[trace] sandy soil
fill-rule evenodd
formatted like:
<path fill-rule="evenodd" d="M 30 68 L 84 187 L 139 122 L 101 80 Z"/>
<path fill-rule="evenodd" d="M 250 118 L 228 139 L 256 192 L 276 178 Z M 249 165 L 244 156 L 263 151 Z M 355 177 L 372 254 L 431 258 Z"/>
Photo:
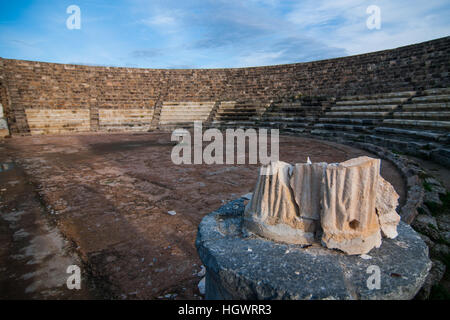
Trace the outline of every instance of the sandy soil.
<path fill-rule="evenodd" d="M 11 270 L 13 257 L 22 248 L 15 243 L 11 227 L 5 219 L 14 210 L 32 211 L 21 207 L 27 204 L 35 209 L 34 220 L 46 218 L 71 246 L 66 250 L 58 247 L 54 255 L 73 255 L 72 260 L 81 259 L 82 268 L 96 286 L 87 286 L 86 293 L 64 291 L 50 298 L 88 298 L 97 297 L 121 299 L 201 299 L 197 287 L 201 262 L 198 258 L 194 244 L 198 225 L 203 216 L 216 209 L 224 203 L 252 191 L 257 177 L 257 165 L 176 165 L 172 163 L 170 156 L 174 144 L 167 133 L 146 133 L 142 134 L 98 134 L 63 136 L 19 137 L 6 140 L 0 147 L 0 161 L 14 163 L 18 171 L 7 181 L 3 178 L 8 171 L 0 172 L 0 187 L 6 190 L 2 196 L 2 202 L 8 202 L 8 206 L 0 207 L 1 226 L 5 232 L 2 236 L 2 242 L 9 243 L 9 249 L 0 253 L 0 270 Z M 374 156 L 367 152 L 334 143 L 296 137 L 280 137 L 280 160 L 293 163 L 306 161 L 308 155 L 312 161 L 339 162 L 362 155 Z M 404 183 L 400 174 L 391 163 L 382 160 L 382 175 L 393 184 L 403 202 L 405 195 Z M 27 286 L 18 284 L 13 297 L 20 296 Z M 3 280 L 10 282 L 29 271 L 19 269 L 17 277 Z M 21 194 L 29 194 L 18 202 L 11 199 Z M 31 280 L 38 281 L 42 274 L 30 275 Z M 67 261 L 56 264 L 55 268 L 63 268 Z M 0 295 L 8 297 L 9 291 L 3 290 Z M 19 181 L 15 184 L 7 184 L 11 179 Z M 170 215 L 167 211 L 175 211 L 177 215 Z M 34 268 L 42 268 L 38 262 Z"/>

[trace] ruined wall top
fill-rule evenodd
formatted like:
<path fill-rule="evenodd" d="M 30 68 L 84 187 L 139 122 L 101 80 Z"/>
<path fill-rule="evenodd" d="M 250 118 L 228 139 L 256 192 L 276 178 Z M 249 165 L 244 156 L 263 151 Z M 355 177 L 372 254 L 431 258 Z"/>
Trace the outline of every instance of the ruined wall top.
<path fill-rule="evenodd" d="M 15 131 L 22 130 L 20 121 L 24 108 L 105 108 L 121 108 L 152 107 L 159 101 L 260 101 L 264 102 L 292 97 L 302 94 L 308 96 L 337 96 L 415 90 L 450 86 L 450 36 L 434 40 L 389 50 L 339 58 L 311 62 L 247 68 L 213 69 L 149 69 L 83 66 L 5 59 L 0 59 L 0 85 L 6 87 L 11 105 L 11 123 L 18 122 Z"/>

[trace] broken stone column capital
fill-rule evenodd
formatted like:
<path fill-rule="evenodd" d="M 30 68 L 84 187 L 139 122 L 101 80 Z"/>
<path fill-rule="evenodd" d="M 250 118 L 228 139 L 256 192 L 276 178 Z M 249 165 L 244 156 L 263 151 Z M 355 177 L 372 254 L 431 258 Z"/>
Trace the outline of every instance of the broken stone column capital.
<path fill-rule="evenodd" d="M 322 244 L 328 248 L 338 249 L 349 254 L 363 254 L 381 245 L 381 236 L 395 238 L 397 234 L 396 229 L 400 219 L 395 210 L 398 203 L 398 196 L 393 187 L 380 176 L 380 160 L 364 156 L 336 164 L 318 163 L 298 163 L 294 165 L 279 161 L 260 169 L 260 173 L 270 171 L 271 175 L 259 175 L 252 199 L 246 207 L 244 217 L 244 228 L 248 231 L 262 237 L 277 241 L 296 244 L 312 244 L 320 239 Z"/>

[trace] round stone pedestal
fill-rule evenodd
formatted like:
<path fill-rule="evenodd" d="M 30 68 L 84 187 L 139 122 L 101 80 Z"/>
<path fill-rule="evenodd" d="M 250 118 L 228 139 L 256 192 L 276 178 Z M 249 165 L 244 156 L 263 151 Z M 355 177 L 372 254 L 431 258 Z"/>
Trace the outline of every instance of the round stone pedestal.
<path fill-rule="evenodd" d="M 242 233 L 242 218 L 244 210 L 244 197 L 231 202 L 205 217 L 200 224 L 196 241 L 196 246 L 200 257 L 207 270 L 206 277 L 206 299 L 412 299 L 423 284 L 431 266 L 426 244 L 410 226 L 402 222 L 398 226 L 398 237 L 394 239 L 383 239 L 382 247 L 372 249 L 367 255 L 353 256 L 317 245 L 306 247 L 275 242 Z"/>

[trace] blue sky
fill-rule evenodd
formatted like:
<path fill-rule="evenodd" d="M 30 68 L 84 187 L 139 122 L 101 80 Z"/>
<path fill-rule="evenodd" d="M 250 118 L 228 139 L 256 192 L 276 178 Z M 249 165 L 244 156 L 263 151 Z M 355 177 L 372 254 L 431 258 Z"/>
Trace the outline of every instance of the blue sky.
<path fill-rule="evenodd" d="M 194 0 L 177 1 L 171 0 L 127 0 L 121 1 L 107 0 L 54 0 L 42 1 L 0 0 L 0 57 L 7 58 L 92 65 L 157 68 L 207 68 L 242 67 L 302 62 L 338 57 L 392 48 L 433 39 L 450 35 L 450 0 L 336 0 L 332 1 L 316 0 L 295 1 L 267 0 L 222 1 Z M 81 29 L 68 30 L 66 21 L 70 15 L 65 11 L 69 5 L 77 5 L 81 11 Z M 381 29 L 370 29 L 365 25 L 369 15 L 365 10 L 371 5 L 377 5 L 381 11 Z"/>

